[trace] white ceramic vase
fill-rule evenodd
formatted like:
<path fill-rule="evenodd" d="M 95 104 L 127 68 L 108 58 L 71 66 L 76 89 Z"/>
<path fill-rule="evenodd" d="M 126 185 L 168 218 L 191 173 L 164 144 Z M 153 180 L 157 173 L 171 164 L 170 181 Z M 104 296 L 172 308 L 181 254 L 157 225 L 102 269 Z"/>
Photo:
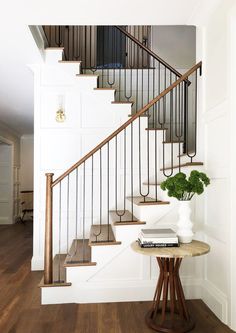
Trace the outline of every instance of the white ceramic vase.
<path fill-rule="evenodd" d="M 177 228 L 177 233 L 180 243 L 191 243 L 193 236 L 194 235 L 192 230 L 193 224 L 190 217 L 191 215 L 190 199 L 185 201 L 179 201 L 179 219 L 177 224 L 178 230 Z"/>

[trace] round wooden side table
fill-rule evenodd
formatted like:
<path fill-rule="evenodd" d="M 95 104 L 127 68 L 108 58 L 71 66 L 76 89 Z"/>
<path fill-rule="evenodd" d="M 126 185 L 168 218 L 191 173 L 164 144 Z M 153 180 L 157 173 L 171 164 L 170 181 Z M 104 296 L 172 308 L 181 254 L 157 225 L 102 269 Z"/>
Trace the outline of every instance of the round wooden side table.
<path fill-rule="evenodd" d="M 195 240 L 188 244 L 182 244 L 178 247 L 166 248 L 142 248 L 139 246 L 137 241 L 132 243 L 131 246 L 134 251 L 140 254 L 151 256 L 155 256 L 160 269 L 160 273 L 155 292 L 152 306 L 146 317 L 146 322 L 148 326 L 158 332 L 169 333 L 181 333 L 188 332 L 194 328 L 195 324 L 191 318 L 187 307 L 181 282 L 179 275 L 179 269 L 183 258 L 198 256 L 208 253 L 210 250 L 210 246 L 203 242 Z M 162 303 L 160 301 L 162 295 Z M 169 295 L 169 302 L 168 299 L 168 293 Z"/>

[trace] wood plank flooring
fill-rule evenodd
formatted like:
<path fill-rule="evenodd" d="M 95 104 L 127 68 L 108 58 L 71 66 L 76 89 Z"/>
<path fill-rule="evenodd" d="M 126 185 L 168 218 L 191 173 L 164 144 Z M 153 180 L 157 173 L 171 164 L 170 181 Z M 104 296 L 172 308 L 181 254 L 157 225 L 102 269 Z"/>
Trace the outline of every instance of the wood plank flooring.
<path fill-rule="evenodd" d="M 32 226 L 30 222 L 24 225 L 0 226 L 0 332 L 3 333 L 150 333 L 154 331 L 146 327 L 144 317 L 150 306 L 150 302 L 138 302 L 95 304 L 84 304 L 80 305 L 76 304 L 56 305 L 40 305 L 40 291 L 38 284 L 42 277 L 42 272 L 30 272 L 30 262 L 32 254 Z M 195 329 L 190 332 L 197 333 L 226 333 L 233 332 L 219 321 L 201 300 L 187 301 L 191 312 L 197 320 Z"/>

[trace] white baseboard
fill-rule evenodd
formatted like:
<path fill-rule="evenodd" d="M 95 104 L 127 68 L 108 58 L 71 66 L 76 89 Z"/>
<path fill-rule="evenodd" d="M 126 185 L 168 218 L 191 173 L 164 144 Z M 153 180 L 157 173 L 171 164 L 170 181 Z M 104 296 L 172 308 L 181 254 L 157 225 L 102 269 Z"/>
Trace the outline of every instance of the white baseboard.
<path fill-rule="evenodd" d="M 33 256 L 31 260 L 31 270 L 34 271 L 40 271 L 44 270 L 44 259 L 41 257 L 37 257 Z"/>
<path fill-rule="evenodd" d="M 206 304 L 214 313 L 219 319 L 227 325 L 229 325 L 228 310 L 228 299 L 226 294 L 225 294 L 220 290 L 212 283 L 208 280 L 202 280 L 202 299 Z"/>

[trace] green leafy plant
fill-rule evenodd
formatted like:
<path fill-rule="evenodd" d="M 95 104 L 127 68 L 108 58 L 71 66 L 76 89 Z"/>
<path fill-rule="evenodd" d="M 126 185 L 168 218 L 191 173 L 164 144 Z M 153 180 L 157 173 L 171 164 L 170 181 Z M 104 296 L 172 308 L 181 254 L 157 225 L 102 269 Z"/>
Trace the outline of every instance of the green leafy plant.
<path fill-rule="evenodd" d="M 204 187 L 208 186 L 210 184 L 210 180 L 205 173 L 200 172 L 196 170 L 192 170 L 188 179 L 185 173 L 180 172 L 173 176 L 162 182 L 160 186 L 162 190 L 167 190 L 168 192 L 168 196 L 177 198 L 177 199 L 182 201 L 187 200 L 191 200 L 194 195 L 196 194 L 201 195 L 204 191 Z"/>

